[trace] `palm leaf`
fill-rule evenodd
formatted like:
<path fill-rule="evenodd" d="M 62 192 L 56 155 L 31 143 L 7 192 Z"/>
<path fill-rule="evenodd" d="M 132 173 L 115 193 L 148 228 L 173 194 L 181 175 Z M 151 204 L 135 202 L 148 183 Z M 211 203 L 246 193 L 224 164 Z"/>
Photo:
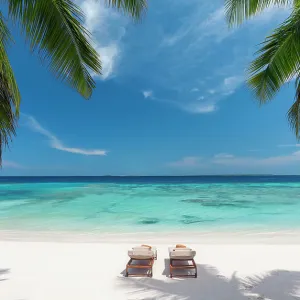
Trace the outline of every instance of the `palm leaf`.
<path fill-rule="evenodd" d="M 237 25 L 241 24 L 244 20 L 248 19 L 257 14 L 262 12 L 265 9 L 271 6 L 283 6 L 292 4 L 295 0 L 225 0 L 225 12 L 227 20 L 230 25 Z"/>
<path fill-rule="evenodd" d="M 258 51 L 259 57 L 254 60 L 250 66 L 249 70 L 250 76 L 248 83 L 253 90 L 260 102 L 263 103 L 273 97 L 282 85 L 298 74 L 300 59 L 300 9 L 295 9 L 291 16 L 278 28 L 274 32 L 271 36 L 267 37 L 262 48 Z"/>
<path fill-rule="evenodd" d="M 300 128 L 300 77 L 298 77 L 296 81 L 296 90 L 295 101 L 293 105 L 291 107 L 288 112 L 288 118 L 290 125 L 292 129 L 295 133 L 297 138 L 299 139 L 300 138 L 299 134 Z"/>
<path fill-rule="evenodd" d="M 120 10 L 124 11 L 125 13 L 129 13 L 133 18 L 138 19 L 139 19 L 143 12 L 146 10 L 147 6 L 147 1 L 145 0 L 106 0 L 107 4 L 110 6 L 115 7 Z"/>
<path fill-rule="evenodd" d="M 10 34 L 3 17 L 0 12 L 0 167 L 2 163 L 2 156 L 3 148 L 8 145 L 15 133 L 16 124 L 19 114 L 20 99 L 20 95 L 8 57 L 6 52 L 6 48 L 11 40 Z"/>
<path fill-rule="evenodd" d="M 32 52 L 37 50 L 43 61 L 47 61 L 50 68 L 59 79 L 66 82 L 72 87 L 76 89 L 83 97 L 88 98 L 91 96 L 95 83 L 90 73 L 90 69 L 98 75 L 101 70 L 100 60 L 96 51 L 92 46 L 90 42 L 90 34 L 83 26 L 83 15 L 81 10 L 72 0 L 7 0 L 9 5 L 9 16 L 16 22 L 20 24 L 22 29 L 30 43 Z"/>

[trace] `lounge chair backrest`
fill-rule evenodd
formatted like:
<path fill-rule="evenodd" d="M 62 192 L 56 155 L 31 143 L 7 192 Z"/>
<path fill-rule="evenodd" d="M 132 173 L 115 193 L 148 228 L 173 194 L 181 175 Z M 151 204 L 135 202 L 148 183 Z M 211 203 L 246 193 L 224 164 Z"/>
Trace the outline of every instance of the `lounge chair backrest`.
<path fill-rule="evenodd" d="M 193 259 L 196 255 L 196 251 L 193 250 L 189 248 L 170 248 L 169 251 L 170 258 L 175 259 Z"/>
<path fill-rule="evenodd" d="M 128 251 L 128 254 L 130 258 L 141 259 L 145 259 L 154 258 L 155 256 L 155 249 L 150 249 L 146 247 L 134 247 L 133 249 Z"/>

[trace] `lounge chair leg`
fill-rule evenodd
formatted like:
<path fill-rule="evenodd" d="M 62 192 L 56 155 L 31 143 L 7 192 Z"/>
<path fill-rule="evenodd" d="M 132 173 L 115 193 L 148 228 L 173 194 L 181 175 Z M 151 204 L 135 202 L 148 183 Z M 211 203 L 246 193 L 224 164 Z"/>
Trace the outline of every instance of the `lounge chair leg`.
<path fill-rule="evenodd" d="M 125 277 L 128 277 L 128 272 L 126 272 L 125 275 Z"/>

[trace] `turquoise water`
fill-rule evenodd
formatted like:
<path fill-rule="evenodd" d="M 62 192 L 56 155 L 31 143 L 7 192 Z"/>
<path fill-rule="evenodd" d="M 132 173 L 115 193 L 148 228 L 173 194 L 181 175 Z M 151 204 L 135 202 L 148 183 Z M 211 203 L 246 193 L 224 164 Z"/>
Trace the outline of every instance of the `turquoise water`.
<path fill-rule="evenodd" d="M 300 228 L 300 178 L 296 177 L 231 177 L 194 177 L 189 180 L 177 178 L 126 178 L 83 178 L 72 179 L 52 178 L 24 178 L 14 179 L 1 177 L 0 182 L 0 229 L 28 230 L 87 231 L 123 232 L 177 230 L 228 230 L 251 229 L 267 230 L 274 229 L 291 229 Z"/>

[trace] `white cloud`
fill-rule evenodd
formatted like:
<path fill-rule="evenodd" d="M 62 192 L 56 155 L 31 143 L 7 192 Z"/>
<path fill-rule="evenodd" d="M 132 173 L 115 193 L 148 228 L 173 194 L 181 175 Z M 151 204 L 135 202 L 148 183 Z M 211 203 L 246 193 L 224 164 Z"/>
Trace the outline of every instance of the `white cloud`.
<path fill-rule="evenodd" d="M 224 87 L 224 92 L 233 91 L 238 87 L 240 86 L 240 85 L 244 80 L 245 79 L 241 76 L 229 76 L 231 77 L 226 77 L 224 80 L 223 89 Z"/>
<path fill-rule="evenodd" d="M 85 25 L 89 32 L 91 32 L 93 38 L 92 42 L 97 52 L 99 53 L 102 65 L 102 75 L 99 77 L 104 80 L 110 78 L 116 74 L 117 70 L 116 70 L 118 61 L 121 57 L 121 41 L 126 32 L 127 19 L 125 18 L 114 10 L 105 6 L 104 1 L 92 0 L 77 0 L 85 15 Z"/>
<path fill-rule="evenodd" d="M 246 170 L 260 167 L 269 168 L 275 168 L 281 166 L 285 166 L 292 165 L 296 163 L 300 163 L 300 150 L 286 155 L 282 155 L 265 157 L 239 156 L 235 156 L 231 154 L 223 153 L 217 154 L 212 157 L 200 157 L 195 156 L 191 157 L 185 157 L 178 161 L 173 162 L 168 165 L 174 167 L 192 168 L 199 167 L 207 169 L 205 170 L 213 169 L 213 166 L 220 165 L 218 166 L 233 167 L 240 167 Z"/>
<path fill-rule="evenodd" d="M 97 52 L 100 54 L 101 61 L 102 65 L 102 68 L 101 72 L 102 74 L 101 78 L 105 80 L 106 79 L 113 75 L 114 70 L 116 62 L 117 59 L 119 54 L 120 54 L 119 49 L 117 44 L 111 44 L 111 45 L 104 47 L 96 47 Z"/>
<path fill-rule="evenodd" d="M 77 148 L 69 147 L 65 146 L 63 142 L 57 138 L 54 134 L 47 130 L 43 127 L 41 125 L 35 118 L 29 115 L 23 114 L 22 114 L 26 119 L 27 120 L 26 125 L 34 131 L 35 131 L 43 135 L 48 138 L 51 147 L 58 150 L 71 153 L 89 156 L 102 156 L 107 154 L 107 150 L 97 149 L 91 149 Z"/>
<path fill-rule="evenodd" d="M 117 39 L 117 51 L 112 56 L 117 63 L 110 68 L 108 73 L 114 74 L 117 67 L 118 76 L 125 78 L 129 81 L 137 79 L 144 85 L 146 81 L 149 86 L 155 87 L 155 97 L 163 98 L 168 100 L 153 99 L 170 105 L 189 113 L 206 113 L 214 111 L 219 108 L 219 101 L 227 98 L 235 92 L 244 80 L 244 71 L 255 52 L 256 45 L 261 42 L 274 26 L 273 10 L 271 16 L 273 22 L 257 22 L 243 25 L 234 29 L 229 29 L 224 14 L 224 5 L 217 1 L 175 1 L 168 0 L 164 1 L 154 1 L 148 11 L 144 22 L 135 26 L 126 26 L 126 38 L 121 38 L 122 43 L 120 48 L 120 39 Z M 205 103 L 200 105 L 194 102 L 205 99 Z M 204 98 L 199 100 L 199 90 Z M 92 13 L 91 19 L 95 21 L 95 17 Z M 168 18 L 167 23 L 161 16 Z M 118 64 L 121 58 L 123 63 Z M 93 0 L 85 0 L 86 3 Z"/>
<path fill-rule="evenodd" d="M 146 99 L 150 97 L 153 97 L 153 91 L 151 90 L 144 90 L 146 91 L 142 91 L 144 98 Z"/>
<path fill-rule="evenodd" d="M 233 28 L 229 29 L 227 24 L 225 14 L 224 7 L 223 5 L 210 13 L 209 13 L 205 20 L 199 23 L 200 17 L 203 17 L 203 12 L 195 9 L 193 14 L 187 22 L 189 24 L 183 25 L 191 29 L 184 31 L 181 27 L 180 31 L 181 33 L 180 38 L 175 41 L 182 39 L 185 35 L 190 34 L 194 34 L 195 38 L 192 44 L 190 44 L 189 48 L 198 48 L 200 42 L 204 39 L 214 39 L 214 42 L 221 43 L 225 39 L 236 33 L 240 28 Z M 271 7 L 267 9 L 256 17 L 254 17 L 252 22 L 257 26 L 260 26 L 271 21 L 272 19 L 281 18 L 287 16 L 289 11 L 285 6 L 280 8 L 278 7 Z M 175 36 L 178 35 L 176 32 Z"/>
<path fill-rule="evenodd" d="M 225 19 L 224 8 L 222 7 L 216 9 L 212 12 L 208 13 L 204 16 L 203 12 L 207 10 L 211 6 L 202 3 L 200 4 L 198 3 L 194 5 L 193 13 L 184 21 L 182 26 L 171 35 L 166 35 L 163 39 L 162 46 L 172 47 L 180 42 L 187 37 L 192 35 L 195 39 L 188 45 L 188 49 L 198 48 L 201 41 L 208 38 L 214 37 L 215 41 L 220 42 L 228 36 L 232 34 L 235 30 L 229 30 L 226 24 Z M 204 19 L 202 22 L 199 20 Z"/>
<path fill-rule="evenodd" d="M 212 103 L 207 103 L 209 104 L 203 103 L 204 104 L 197 102 L 192 102 L 182 106 L 183 110 L 184 110 L 190 113 L 199 114 L 204 114 L 213 112 L 217 110 L 217 109 L 216 105 Z"/>
<path fill-rule="evenodd" d="M 83 11 L 85 15 L 85 25 L 89 30 L 90 32 L 94 32 L 97 28 L 99 26 L 105 26 L 105 23 L 106 13 L 102 6 L 98 5 L 100 4 L 95 1 L 91 0 L 87 0 L 83 1 L 79 1 L 81 8 Z"/>
<path fill-rule="evenodd" d="M 199 166 L 199 161 L 202 159 L 199 157 L 189 156 L 181 159 L 181 160 L 170 163 L 169 162 L 169 166 L 174 167 L 186 167 L 190 168 L 191 167 L 195 167 Z"/>
<path fill-rule="evenodd" d="M 240 74 L 244 72 L 241 66 L 241 56 L 237 55 L 227 63 L 219 65 L 217 68 L 212 68 L 207 75 L 202 77 L 190 78 L 191 70 L 195 69 L 197 65 L 200 70 L 203 61 L 210 60 L 209 55 L 210 52 L 205 49 L 212 45 L 215 49 L 215 42 L 220 43 L 229 36 L 235 33 L 235 30 L 229 30 L 225 20 L 224 11 L 223 7 L 212 10 L 210 4 L 194 3 L 195 7 L 192 9 L 190 14 L 181 23 L 182 25 L 171 35 L 164 36 L 160 49 L 162 53 L 169 53 L 163 59 L 164 69 L 173 76 L 166 75 L 162 82 L 168 82 L 167 88 L 177 86 L 177 95 L 167 102 L 189 113 L 198 114 L 215 112 L 218 108 L 217 103 L 224 98 L 235 92 L 236 88 L 243 82 L 243 76 L 237 75 L 236 68 Z M 190 85 L 190 80 L 194 87 L 184 88 L 187 77 Z M 203 90 L 207 90 L 200 96 L 195 97 L 195 93 L 200 91 L 199 86 Z M 175 82 L 168 81 L 168 78 L 174 78 Z M 205 103 L 196 103 L 203 100 L 205 100 Z M 170 48 L 164 46 L 172 46 Z M 158 57 L 156 61 L 160 61 Z M 160 70 L 159 74 L 163 74 Z M 177 59 L 180 55 L 180 60 Z M 201 59 L 199 63 L 199 56 Z"/>
<path fill-rule="evenodd" d="M 145 99 L 149 99 L 163 103 L 176 107 L 182 110 L 192 114 L 204 114 L 213 112 L 217 110 L 217 106 L 213 103 L 208 101 L 204 102 L 199 100 L 204 100 L 204 97 L 202 96 L 198 98 L 194 101 L 180 102 L 174 100 L 164 99 L 156 97 L 154 97 L 153 92 L 149 90 L 150 91 L 144 91 L 142 92 Z"/>
<path fill-rule="evenodd" d="M 223 96 L 227 96 L 234 93 L 237 88 L 244 82 L 244 78 L 243 76 L 235 75 L 230 75 L 232 76 L 225 77 L 220 84 L 213 89 L 208 90 L 208 93 L 211 94 L 216 94 L 218 97 L 217 101 L 223 98 L 221 97 Z"/>
<path fill-rule="evenodd" d="M 287 8 L 287 5 L 277 6 L 279 5 L 273 5 L 264 10 L 262 13 L 257 15 L 258 16 L 254 16 L 250 22 L 255 23 L 267 23 L 271 21 L 271 20 L 275 18 L 279 18 L 287 16 L 291 7 L 291 5 L 290 4 Z"/>
<path fill-rule="evenodd" d="M 225 158 L 225 159 L 229 158 L 233 158 L 234 156 L 235 155 L 224 153 L 221 153 L 217 154 L 213 157 L 218 159 L 222 158 L 221 159 Z"/>
<path fill-rule="evenodd" d="M 240 75 L 232 75 L 221 79 L 220 83 L 212 88 L 208 89 L 205 94 L 197 98 L 189 101 L 182 102 L 177 106 L 190 113 L 208 113 L 216 111 L 218 107 L 217 103 L 221 100 L 234 93 L 239 86 L 243 83 L 244 77 Z M 202 101 L 205 99 L 205 102 Z M 176 103 L 176 101 L 173 102 Z M 201 103 L 198 102 L 201 101 Z"/>
<path fill-rule="evenodd" d="M 163 37 L 162 46 L 166 46 L 170 47 L 175 45 L 175 44 L 179 42 L 190 32 L 191 28 L 182 28 L 172 35 Z"/>
<path fill-rule="evenodd" d="M 300 151 L 299 151 L 288 154 L 290 155 L 272 156 L 263 158 L 251 157 L 247 157 L 217 158 L 213 159 L 213 163 L 218 164 L 230 166 L 254 167 L 257 166 L 275 166 L 286 165 L 297 162 L 300 162 Z"/>
<path fill-rule="evenodd" d="M 13 161 L 3 160 L 2 163 L 3 168 L 9 168 L 18 169 L 22 169 L 25 167 Z"/>
<path fill-rule="evenodd" d="M 300 144 L 280 144 L 282 145 L 277 145 L 277 147 L 300 147 Z"/>
<path fill-rule="evenodd" d="M 219 43 L 229 36 L 233 34 L 235 30 L 229 30 L 225 20 L 225 15 L 223 6 L 211 13 L 207 19 L 201 23 L 200 22 L 199 30 L 203 30 L 197 42 L 204 38 L 210 37 L 214 37 L 215 41 Z"/>

